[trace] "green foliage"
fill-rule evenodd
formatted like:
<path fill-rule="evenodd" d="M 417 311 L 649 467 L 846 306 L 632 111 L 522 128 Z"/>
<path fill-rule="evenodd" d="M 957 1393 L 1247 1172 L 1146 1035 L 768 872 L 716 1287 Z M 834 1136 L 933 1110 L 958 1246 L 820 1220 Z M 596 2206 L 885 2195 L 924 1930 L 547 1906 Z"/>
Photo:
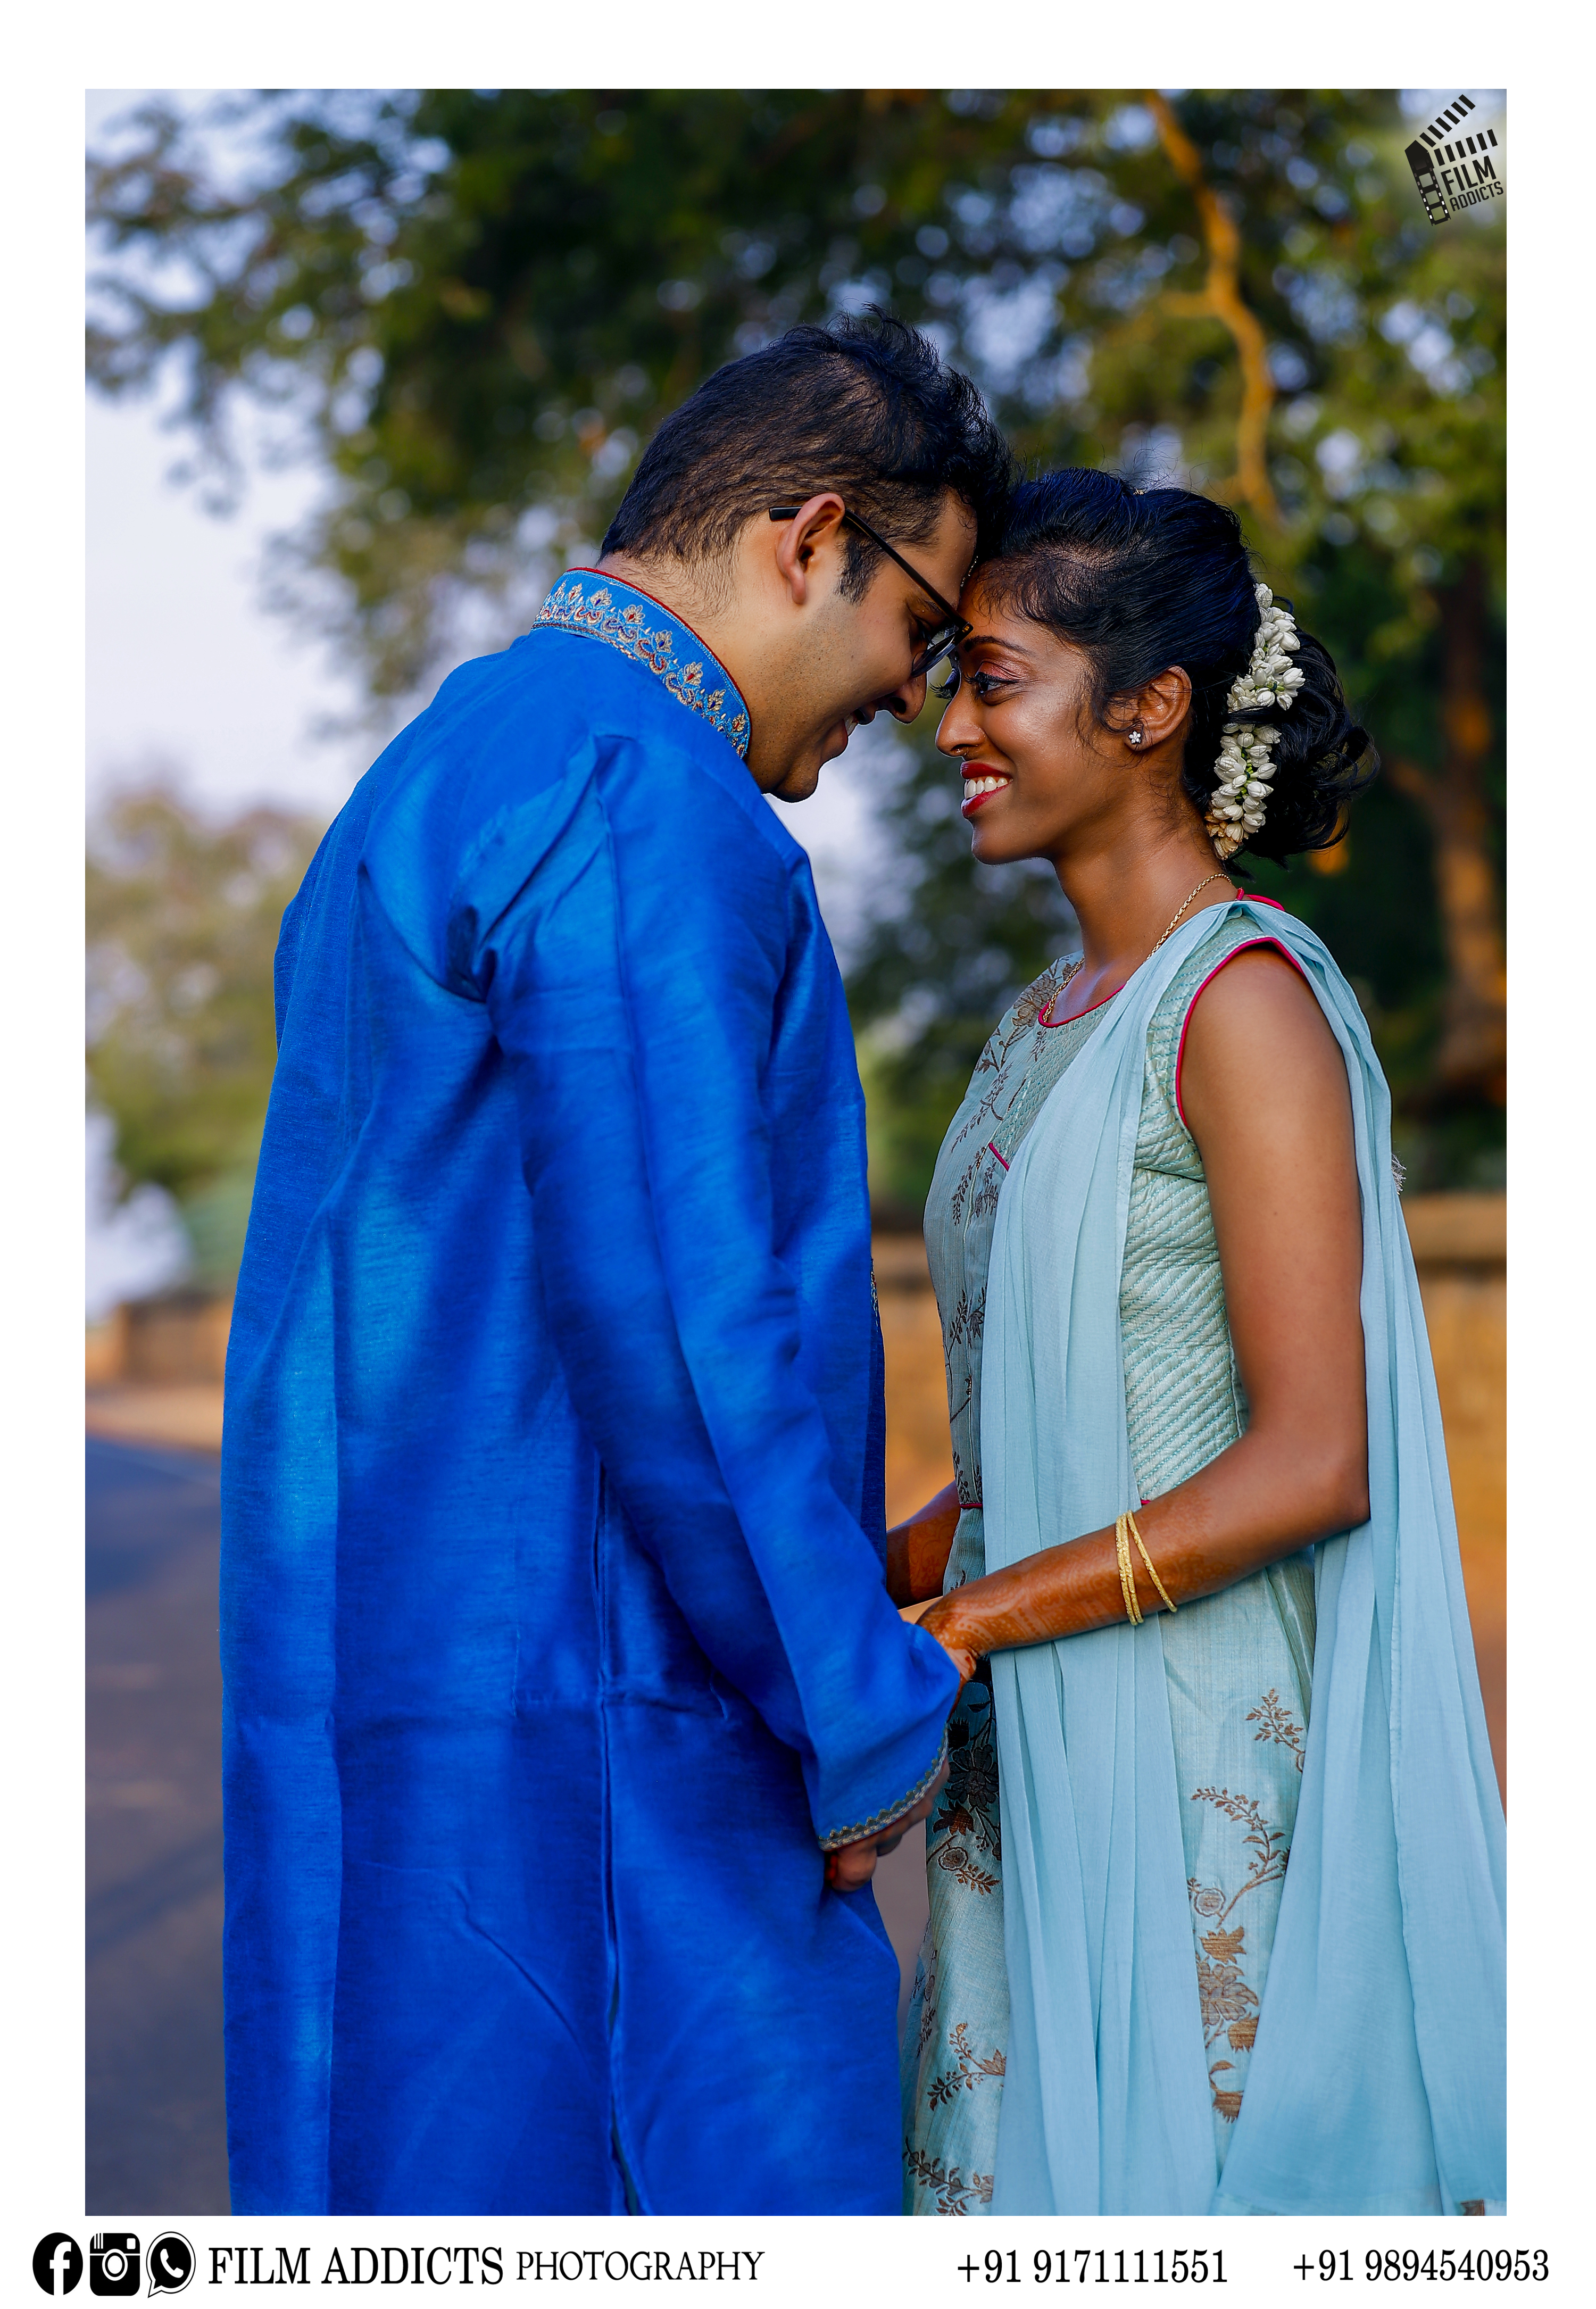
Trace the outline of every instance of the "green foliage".
<path fill-rule="evenodd" d="M 155 1181 L 177 1199 L 203 1282 L 226 1283 L 236 1269 L 275 1059 L 272 969 L 280 921 L 319 839 L 320 826 L 278 809 L 258 807 L 219 826 L 205 821 L 161 784 L 114 799 L 93 826 L 88 874 L 88 1063 L 91 1098 L 116 1123 L 117 1164 L 129 1181 Z"/>
<path fill-rule="evenodd" d="M 1258 874 L 1325 930 L 1366 992 L 1422 1175 L 1441 1184 L 1494 1160 L 1492 1033 L 1454 1045 L 1446 1117 L 1427 1111 L 1449 1016 L 1500 1014 L 1493 922 L 1470 936 L 1439 907 L 1432 860 L 1448 782 L 1484 799 L 1488 868 L 1500 846 L 1500 748 L 1474 699 L 1467 747 L 1449 741 L 1447 605 L 1484 593 L 1483 696 L 1498 722 L 1505 438 L 1503 203 L 1428 226 L 1402 154 L 1410 130 L 1391 91 L 1250 90 L 1160 97 L 1124 91 L 418 91 L 244 96 L 218 122 L 234 181 L 223 182 L 216 134 L 154 108 L 130 149 L 91 168 L 91 205 L 105 251 L 89 358 L 105 390 L 146 385 L 175 355 L 195 438 L 225 463 L 228 410 L 237 392 L 288 406 L 332 479 L 329 504 L 297 544 L 299 569 L 382 694 L 410 690 L 453 652 L 462 597 L 513 593 L 536 547 L 591 551 L 651 429 L 713 367 L 803 319 L 878 300 L 927 327 L 977 378 L 1026 460 L 1110 464 L 1139 481 L 1169 474 L 1238 503 L 1264 572 L 1333 650 L 1383 752 L 1407 771 L 1360 803 L 1341 873 Z M 910 1204 L 974 1052 L 1005 1002 L 1060 945 L 1068 920 L 1044 877 L 971 874 L 949 777 L 919 732 L 917 765 L 886 813 L 902 868 L 850 985 L 873 1078 L 883 1193 Z"/>

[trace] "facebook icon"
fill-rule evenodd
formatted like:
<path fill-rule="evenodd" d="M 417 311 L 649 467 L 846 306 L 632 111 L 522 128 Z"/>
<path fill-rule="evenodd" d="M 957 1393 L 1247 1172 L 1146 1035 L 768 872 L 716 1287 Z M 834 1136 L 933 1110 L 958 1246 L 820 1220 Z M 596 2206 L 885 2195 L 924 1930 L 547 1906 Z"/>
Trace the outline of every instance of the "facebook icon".
<path fill-rule="evenodd" d="M 63 2233 L 51 2233 L 39 2241 L 32 2258 L 33 2275 L 42 2290 L 54 2296 L 71 2293 L 80 2281 L 83 2267 L 83 2253 L 75 2240 Z"/>

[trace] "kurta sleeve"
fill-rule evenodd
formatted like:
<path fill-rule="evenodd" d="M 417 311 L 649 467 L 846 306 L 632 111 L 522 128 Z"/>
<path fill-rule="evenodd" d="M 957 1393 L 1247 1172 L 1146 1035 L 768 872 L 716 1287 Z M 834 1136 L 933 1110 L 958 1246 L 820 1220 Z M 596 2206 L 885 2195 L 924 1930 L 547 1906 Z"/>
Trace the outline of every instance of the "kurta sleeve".
<path fill-rule="evenodd" d="M 921 1794 L 937 1769 L 957 1674 L 935 1639 L 901 1621 L 886 1592 L 880 1556 L 834 1482 L 833 1440 L 805 1366 L 798 1291 L 772 1241 L 772 1075 L 788 1049 L 847 1032 L 832 958 L 815 923 L 807 940 L 791 879 L 804 861 L 761 824 L 762 800 L 736 794 L 691 757 L 604 743 L 535 871 L 512 891 L 517 828 L 505 819 L 480 847 L 457 891 L 455 950 L 470 965 L 514 1077 L 544 1305 L 575 1407 L 599 1451 L 607 1480 L 709 1659 L 800 1757 L 817 1838 L 830 1848 L 887 1823 Z M 857 1319 L 871 1322 L 866 1280 Z"/>

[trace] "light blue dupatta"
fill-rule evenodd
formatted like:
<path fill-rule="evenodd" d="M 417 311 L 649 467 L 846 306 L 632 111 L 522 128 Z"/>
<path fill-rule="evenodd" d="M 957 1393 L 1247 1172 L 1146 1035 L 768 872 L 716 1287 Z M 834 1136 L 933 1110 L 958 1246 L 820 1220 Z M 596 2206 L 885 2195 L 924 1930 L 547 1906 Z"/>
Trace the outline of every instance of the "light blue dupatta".
<path fill-rule="evenodd" d="M 1320 939 L 1291 915 L 1246 899 L 1238 904 L 1300 963 L 1344 1053 L 1351 1085 L 1366 1243 L 1361 1304 L 1367 1353 L 1370 1521 L 1316 1548 L 1317 1631 L 1306 1772 L 1250 2072 L 1220 2189 L 1195 1975 L 1160 1618 L 994 1656 L 1011 2022 L 993 2213 L 1445 2213 L 1505 2201 L 1505 1836 L 1470 1635 L 1434 1376 L 1413 1264 L 1391 1169 L 1389 1095 L 1355 997 Z M 987 1560 L 992 1570 L 1106 1524 L 1134 1504 L 1118 1327 L 1119 1285 L 1149 1021 L 1172 975 L 1228 917 L 1221 906 L 1195 916 L 1140 968 L 1048 1100 L 1005 1180 L 993 1242 L 986 1314 L 982 1436 Z"/>

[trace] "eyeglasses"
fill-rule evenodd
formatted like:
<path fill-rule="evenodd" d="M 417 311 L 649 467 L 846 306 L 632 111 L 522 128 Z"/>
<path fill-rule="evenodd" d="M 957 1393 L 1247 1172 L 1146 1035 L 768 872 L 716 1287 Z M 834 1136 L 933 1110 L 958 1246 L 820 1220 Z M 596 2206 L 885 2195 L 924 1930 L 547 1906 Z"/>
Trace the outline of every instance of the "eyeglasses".
<path fill-rule="evenodd" d="M 898 567 L 907 575 L 936 607 L 944 620 L 911 662 L 909 678 L 911 681 L 928 674 L 960 644 L 972 628 L 908 560 L 863 518 L 845 508 L 842 520 L 874 542 Z M 794 519 L 802 507 L 792 505 L 770 509 L 770 519 L 778 522 Z"/>

